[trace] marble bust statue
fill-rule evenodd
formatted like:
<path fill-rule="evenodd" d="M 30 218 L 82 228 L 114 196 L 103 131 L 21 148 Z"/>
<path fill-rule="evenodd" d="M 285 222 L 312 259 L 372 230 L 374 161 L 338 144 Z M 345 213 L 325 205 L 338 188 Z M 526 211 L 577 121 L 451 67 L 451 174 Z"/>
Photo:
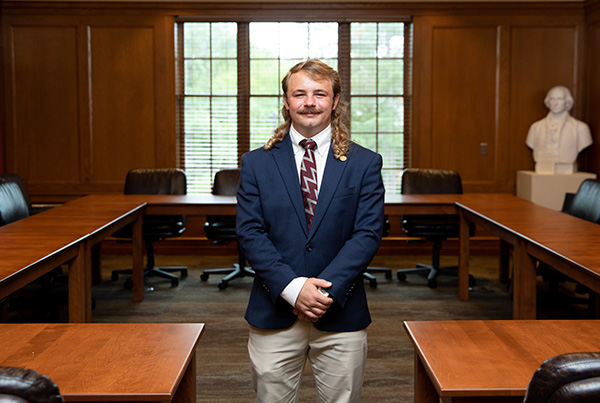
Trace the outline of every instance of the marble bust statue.
<path fill-rule="evenodd" d="M 527 135 L 526 145 L 533 150 L 533 155 L 536 173 L 561 174 L 571 174 L 577 171 L 577 159 L 579 152 L 592 144 L 592 139 L 590 130 L 587 124 L 572 117 L 569 112 L 573 106 L 574 100 L 568 88 L 561 86 L 555 86 L 549 90 L 544 102 L 549 111 L 546 117 L 532 124 Z"/>

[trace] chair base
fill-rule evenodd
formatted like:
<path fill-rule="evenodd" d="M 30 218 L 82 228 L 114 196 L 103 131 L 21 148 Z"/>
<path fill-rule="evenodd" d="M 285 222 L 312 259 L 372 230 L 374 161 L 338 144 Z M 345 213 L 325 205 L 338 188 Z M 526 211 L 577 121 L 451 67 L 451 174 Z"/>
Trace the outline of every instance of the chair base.
<path fill-rule="evenodd" d="M 406 274 L 419 274 L 423 273 L 427 274 L 427 281 L 430 288 L 437 288 L 437 277 L 441 274 L 449 275 L 454 276 L 458 276 L 458 266 L 453 266 L 435 267 L 432 265 L 417 263 L 416 267 L 411 269 L 402 269 L 397 271 L 397 276 L 399 281 L 406 281 Z M 471 275 L 469 275 L 469 286 L 473 286 L 475 283 L 475 278 Z"/>
<path fill-rule="evenodd" d="M 367 267 L 366 271 L 362 274 L 364 279 L 369 281 L 370 288 L 377 288 L 377 279 L 371 273 L 384 273 L 387 280 L 392 280 L 392 272 L 390 268 L 374 267 Z"/>
<path fill-rule="evenodd" d="M 243 266 L 240 269 L 240 264 L 235 263 L 232 268 L 212 269 L 204 270 L 200 278 L 203 281 L 207 281 L 210 274 L 227 274 L 221 281 L 218 285 L 218 289 L 224 289 L 228 287 L 228 282 L 236 278 L 239 278 L 248 276 L 250 277 L 254 277 L 255 273 L 253 270 L 247 267 Z"/>
<path fill-rule="evenodd" d="M 188 275 L 188 269 L 184 266 L 174 266 L 172 267 L 153 267 L 144 269 L 144 278 L 149 277 L 159 277 L 171 280 L 172 287 L 178 287 L 180 277 L 172 273 L 175 272 L 181 272 L 181 279 L 185 279 Z M 111 275 L 111 280 L 116 281 L 119 275 L 126 274 L 132 275 L 132 269 L 125 269 L 123 270 L 114 270 Z M 125 280 L 124 288 L 129 289 L 133 288 L 133 280 L 131 276 Z"/>

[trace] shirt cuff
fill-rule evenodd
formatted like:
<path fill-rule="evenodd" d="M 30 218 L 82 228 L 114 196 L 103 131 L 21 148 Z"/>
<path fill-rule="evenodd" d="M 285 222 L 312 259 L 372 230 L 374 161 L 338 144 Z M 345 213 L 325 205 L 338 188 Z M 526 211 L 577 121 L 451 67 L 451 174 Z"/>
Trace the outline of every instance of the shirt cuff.
<path fill-rule="evenodd" d="M 298 296 L 308 277 L 297 277 L 290 282 L 283 290 L 280 295 L 294 308 Z"/>

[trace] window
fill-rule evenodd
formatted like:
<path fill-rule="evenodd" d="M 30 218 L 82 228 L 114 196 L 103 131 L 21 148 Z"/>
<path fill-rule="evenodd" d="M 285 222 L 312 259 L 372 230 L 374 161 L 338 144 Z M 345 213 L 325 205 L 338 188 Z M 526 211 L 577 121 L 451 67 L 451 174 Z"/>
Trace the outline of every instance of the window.
<path fill-rule="evenodd" d="M 318 58 L 339 71 L 351 114 L 350 127 L 354 141 L 383 155 L 384 160 L 383 173 L 387 193 L 400 193 L 400 170 L 408 165 L 410 138 L 411 36 L 411 25 L 403 22 L 249 22 L 176 22 L 176 52 L 179 164 L 188 173 L 188 193 L 210 193 L 214 174 L 220 169 L 237 167 L 242 153 L 263 145 L 281 122 L 281 80 L 291 66 L 308 58 Z"/>

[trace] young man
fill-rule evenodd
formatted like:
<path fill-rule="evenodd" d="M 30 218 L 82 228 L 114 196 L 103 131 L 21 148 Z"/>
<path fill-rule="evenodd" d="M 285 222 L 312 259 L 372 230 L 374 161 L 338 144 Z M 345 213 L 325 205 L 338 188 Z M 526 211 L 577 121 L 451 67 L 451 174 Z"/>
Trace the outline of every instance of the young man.
<path fill-rule="evenodd" d="M 256 273 L 245 317 L 250 326 L 248 346 L 254 383 L 259 402 L 297 402 L 302 372 L 308 357 L 316 383 L 320 402 L 360 402 L 367 350 L 366 328 L 371 323 L 362 275 L 380 245 L 384 220 L 384 188 L 381 176 L 382 156 L 350 141 L 350 135 L 345 125 L 346 111 L 340 99 L 341 85 L 338 73 L 318 60 L 308 60 L 293 67 L 282 81 L 284 107 L 282 113 L 285 120 L 266 145 L 243 156 L 240 183 L 237 194 L 237 232 L 240 245 L 249 263 Z M 304 140 L 315 142 L 304 150 Z"/>

